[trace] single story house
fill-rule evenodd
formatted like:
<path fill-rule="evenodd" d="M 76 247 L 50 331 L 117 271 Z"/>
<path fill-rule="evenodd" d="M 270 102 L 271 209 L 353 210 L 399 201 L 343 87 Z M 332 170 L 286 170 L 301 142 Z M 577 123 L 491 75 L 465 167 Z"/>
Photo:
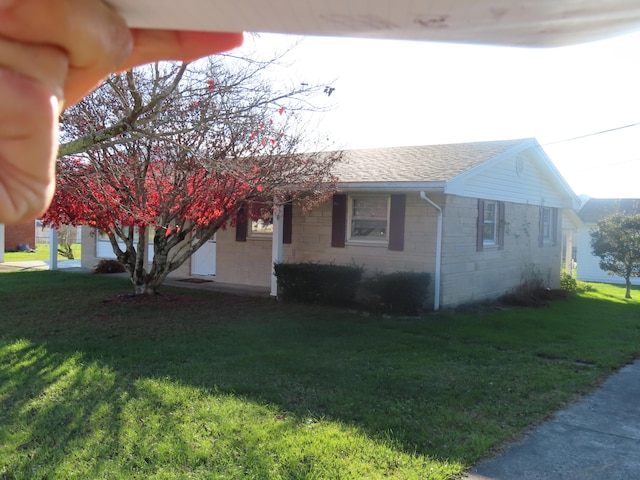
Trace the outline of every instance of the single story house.
<path fill-rule="evenodd" d="M 10 252 L 18 250 L 22 246 L 27 246 L 30 248 L 36 248 L 36 228 L 35 223 L 33 221 L 15 225 L 7 225 L 3 226 L 4 233 L 2 242 L 3 252 Z"/>
<path fill-rule="evenodd" d="M 560 286 L 563 210 L 577 208 L 579 200 L 534 138 L 472 143 L 349 150 L 334 172 L 339 180 L 333 199 L 304 214 L 297 206 L 285 205 L 276 210 L 270 229 L 260 222 L 241 223 L 220 232 L 173 275 L 178 277 L 208 275 L 223 283 L 262 286 L 277 294 L 277 283 L 272 273 L 273 262 L 313 262 L 363 265 L 366 272 L 418 271 L 432 273 L 431 291 L 426 302 L 436 309 L 497 297 L 533 277 L 540 278 L 552 289 Z M 98 235 L 84 235 L 83 242 L 83 265 L 90 267 L 102 256 L 109 256 L 109 245 Z M 87 248 L 92 241 L 96 249 Z"/>
<path fill-rule="evenodd" d="M 608 274 L 600 268 L 599 263 L 600 259 L 592 253 L 590 232 L 595 228 L 598 221 L 607 216 L 619 212 L 630 214 L 640 213 L 640 199 L 588 198 L 578 212 L 578 216 L 581 222 L 578 228 L 577 239 L 577 273 L 576 278 L 583 281 L 609 283 L 622 284 L 626 283 L 623 277 Z M 631 284 L 640 285 L 640 278 L 631 278 Z"/>

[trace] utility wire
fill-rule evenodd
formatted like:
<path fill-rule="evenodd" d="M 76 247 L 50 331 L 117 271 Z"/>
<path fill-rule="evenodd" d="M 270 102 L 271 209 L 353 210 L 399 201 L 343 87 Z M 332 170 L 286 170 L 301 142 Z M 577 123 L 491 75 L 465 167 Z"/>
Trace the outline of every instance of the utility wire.
<path fill-rule="evenodd" d="M 571 141 L 589 137 L 607 133 L 624 129 L 637 126 L 640 126 L 640 121 L 632 124 L 627 125 L 613 128 L 606 130 L 591 133 L 583 135 L 570 138 L 547 143 L 543 144 L 544 146 L 557 144 Z"/>

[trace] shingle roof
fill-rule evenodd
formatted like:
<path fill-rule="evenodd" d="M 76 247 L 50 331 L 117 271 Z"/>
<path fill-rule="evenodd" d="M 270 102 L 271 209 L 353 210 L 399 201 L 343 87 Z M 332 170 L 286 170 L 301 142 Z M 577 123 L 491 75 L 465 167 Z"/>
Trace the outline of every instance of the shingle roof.
<path fill-rule="evenodd" d="M 448 180 L 501 154 L 531 139 L 509 140 L 420 146 L 397 147 L 356 150 L 347 150 L 343 161 L 335 166 L 333 172 L 341 182 L 440 182 Z"/>
<path fill-rule="evenodd" d="M 640 199 L 602 199 L 590 198 L 583 206 L 578 213 L 583 222 L 595 222 L 608 215 L 619 212 L 630 214 L 633 213 L 640 213 Z"/>

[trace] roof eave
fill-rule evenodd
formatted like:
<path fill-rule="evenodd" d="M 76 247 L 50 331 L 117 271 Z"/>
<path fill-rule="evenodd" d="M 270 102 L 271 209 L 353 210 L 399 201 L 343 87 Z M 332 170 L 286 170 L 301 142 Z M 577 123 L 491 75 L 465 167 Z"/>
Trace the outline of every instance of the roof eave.
<path fill-rule="evenodd" d="M 446 185 L 446 181 L 441 181 L 437 182 L 337 182 L 337 191 L 413 191 L 417 192 L 422 191 L 432 191 L 441 192 L 445 190 Z"/>

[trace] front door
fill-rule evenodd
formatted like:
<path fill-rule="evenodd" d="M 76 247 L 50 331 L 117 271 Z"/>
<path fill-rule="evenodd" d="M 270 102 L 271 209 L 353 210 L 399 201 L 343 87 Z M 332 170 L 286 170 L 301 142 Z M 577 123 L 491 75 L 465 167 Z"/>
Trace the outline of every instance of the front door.
<path fill-rule="evenodd" d="M 191 266 L 191 271 L 192 275 L 215 276 L 216 270 L 216 235 L 204 244 L 192 255 Z"/>

